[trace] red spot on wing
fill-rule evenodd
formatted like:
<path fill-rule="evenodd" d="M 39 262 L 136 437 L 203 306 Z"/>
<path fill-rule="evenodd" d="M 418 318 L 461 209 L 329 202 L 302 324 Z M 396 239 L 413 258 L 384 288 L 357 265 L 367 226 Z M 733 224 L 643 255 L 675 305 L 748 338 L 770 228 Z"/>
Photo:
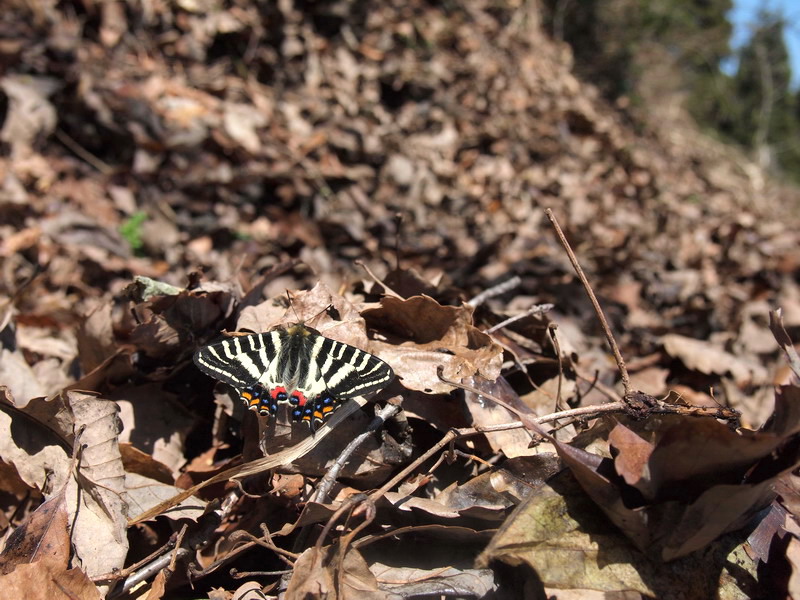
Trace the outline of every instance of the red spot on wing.
<path fill-rule="evenodd" d="M 301 407 L 305 405 L 307 401 L 307 398 L 301 392 L 297 391 L 296 391 L 291 395 L 296 398 L 297 398 L 298 402 L 298 406 Z"/>
<path fill-rule="evenodd" d="M 270 390 L 270 394 L 271 398 L 275 401 L 278 401 L 278 396 L 279 394 L 283 394 L 285 399 L 286 397 L 287 392 L 285 388 L 286 387 L 278 386 Z"/>

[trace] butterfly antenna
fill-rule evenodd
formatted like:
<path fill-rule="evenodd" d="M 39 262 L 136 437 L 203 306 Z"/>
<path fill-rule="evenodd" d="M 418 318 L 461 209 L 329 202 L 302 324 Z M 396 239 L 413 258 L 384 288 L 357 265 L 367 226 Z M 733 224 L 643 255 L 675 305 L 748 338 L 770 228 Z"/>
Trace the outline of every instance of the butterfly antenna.
<path fill-rule="evenodd" d="M 286 291 L 287 299 L 289 306 L 294 314 L 298 323 L 302 323 L 303 322 L 300 318 L 296 311 L 293 303 L 293 299 L 288 289 Z"/>
<path fill-rule="evenodd" d="M 330 310 L 335 308 L 332 303 L 329 303 L 328 305 L 308 320 L 308 322 L 314 324 L 316 323 L 316 319 L 322 315 L 323 314 L 329 313 Z"/>

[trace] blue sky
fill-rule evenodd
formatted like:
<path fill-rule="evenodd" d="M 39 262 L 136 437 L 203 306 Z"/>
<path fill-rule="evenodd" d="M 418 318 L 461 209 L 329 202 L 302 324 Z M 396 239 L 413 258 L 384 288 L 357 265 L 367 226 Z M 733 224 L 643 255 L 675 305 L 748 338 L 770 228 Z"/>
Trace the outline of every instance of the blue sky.
<path fill-rule="evenodd" d="M 734 0 L 734 7 L 728 16 L 734 28 L 731 44 L 734 49 L 738 48 L 749 39 L 753 24 L 756 23 L 759 10 L 763 8 L 783 14 L 788 23 L 785 33 L 785 41 L 789 53 L 792 66 L 792 85 L 794 89 L 800 88 L 800 2 L 796 0 Z M 735 70 L 735 64 L 731 67 Z"/>

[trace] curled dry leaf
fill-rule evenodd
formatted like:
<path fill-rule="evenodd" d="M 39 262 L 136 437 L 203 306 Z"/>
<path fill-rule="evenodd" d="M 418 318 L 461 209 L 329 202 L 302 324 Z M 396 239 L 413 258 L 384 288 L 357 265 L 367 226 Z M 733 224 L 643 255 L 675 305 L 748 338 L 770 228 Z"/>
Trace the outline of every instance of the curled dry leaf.
<path fill-rule="evenodd" d="M 76 514 L 72 529 L 72 540 L 77 558 L 89 576 L 97 576 L 122 567 L 128 550 L 127 531 L 127 504 L 125 500 L 125 474 L 118 445 L 119 421 L 117 416 L 118 408 L 115 403 L 78 392 L 66 392 L 64 396 L 74 417 L 76 431 L 83 429 L 80 441 L 83 448 L 77 479 L 71 478 L 67 490 L 67 498 L 70 515 Z"/>
<path fill-rule="evenodd" d="M 488 380 L 495 380 L 499 374 L 502 363 L 502 349 L 488 336 L 472 324 L 472 309 L 467 306 L 456 307 L 443 306 L 428 296 L 415 296 L 406 300 L 390 297 L 382 298 L 380 307 L 368 309 L 363 312 L 370 325 L 385 336 L 386 341 L 374 341 L 371 347 L 377 355 L 391 365 L 405 387 L 427 393 L 448 393 L 454 388 L 440 379 L 437 372 L 441 368 L 446 379 L 458 381 L 468 377 L 478 376 Z"/>
<path fill-rule="evenodd" d="M 504 469 L 480 474 L 461 484 L 453 483 L 436 496 L 436 500 L 448 506 L 458 509 L 462 514 L 473 517 L 487 519 L 498 519 L 498 511 L 503 510 L 515 505 L 525 497 L 529 490 L 528 486 Z"/>
<path fill-rule="evenodd" d="M 310 290 L 291 293 L 290 298 L 290 305 L 286 306 L 286 296 L 282 295 L 257 305 L 243 309 L 237 323 L 237 329 L 260 333 L 281 326 L 302 322 L 315 329 L 327 337 L 367 350 L 368 342 L 364 320 L 354 305 L 341 296 L 333 293 L 324 283 L 320 282 Z"/>
<path fill-rule="evenodd" d="M 504 518 L 508 509 L 522 500 L 529 491 L 529 485 L 525 482 L 505 469 L 500 469 L 496 471 L 484 473 L 472 478 L 463 484 L 453 483 L 432 498 L 412 496 L 402 493 L 388 492 L 384 497 L 398 509 L 405 511 L 414 509 L 432 516 L 447 519 L 452 519 L 463 516 L 485 521 L 496 521 Z M 416 491 L 413 486 L 409 486 L 412 492 Z"/>
<path fill-rule="evenodd" d="M 116 439 L 118 427 L 115 404 L 84 394 L 68 392 L 50 402 L 35 400 L 23 409 L 0 411 L 0 424 L 6 430 L 2 438 L 6 443 L 0 449 L 0 458 L 16 466 L 20 476 L 31 486 L 44 490 L 47 473 L 52 473 L 49 483 L 64 494 L 71 527 L 71 541 L 77 559 L 86 571 L 96 576 L 121 567 L 127 553 L 126 518 L 124 495 L 124 473 Z M 67 449 L 72 442 L 66 431 L 68 427 L 74 431 L 82 429 L 81 441 L 82 447 L 81 466 L 75 479 Z"/>

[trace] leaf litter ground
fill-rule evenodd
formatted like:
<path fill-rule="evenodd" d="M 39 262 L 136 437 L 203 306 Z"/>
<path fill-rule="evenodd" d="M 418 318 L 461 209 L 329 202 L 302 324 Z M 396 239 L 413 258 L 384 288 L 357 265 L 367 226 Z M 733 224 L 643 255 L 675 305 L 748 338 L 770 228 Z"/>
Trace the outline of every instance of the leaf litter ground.
<path fill-rule="evenodd" d="M 602 102 L 594 88 L 571 75 L 569 49 L 548 39 L 534 4 L 469 2 L 460 7 L 400 2 L 356 10 L 356 5 L 172 3 L 26 5 L 0 15 L 5 69 L 0 82 L 5 104 L 0 162 L 0 346 L 2 515 L 9 536 L 0 560 L 4 587 L 22 597 L 184 597 L 243 598 L 255 590 L 287 597 L 391 597 L 441 593 L 466 597 L 779 597 L 798 593 L 798 391 L 769 326 L 768 310 L 780 306 L 789 340 L 800 336 L 796 192 L 770 182 L 740 157 L 670 117 L 631 128 L 629 115 Z M 376 423 L 372 403 L 336 411 L 337 425 L 315 435 L 246 413 L 233 391 L 199 374 L 190 359 L 196 349 L 230 331 L 256 331 L 316 316 L 310 326 L 389 361 L 399 378 L 373 404 L 400 403 Z M 543 214 L 552 206 L 605 308 L 643 403 L 623 411 L 619 376 L 591 307 Z M 342 450 L 372 426 L 344 461 Z M 772 327 L 785 350 L 787 333 Z"/>

